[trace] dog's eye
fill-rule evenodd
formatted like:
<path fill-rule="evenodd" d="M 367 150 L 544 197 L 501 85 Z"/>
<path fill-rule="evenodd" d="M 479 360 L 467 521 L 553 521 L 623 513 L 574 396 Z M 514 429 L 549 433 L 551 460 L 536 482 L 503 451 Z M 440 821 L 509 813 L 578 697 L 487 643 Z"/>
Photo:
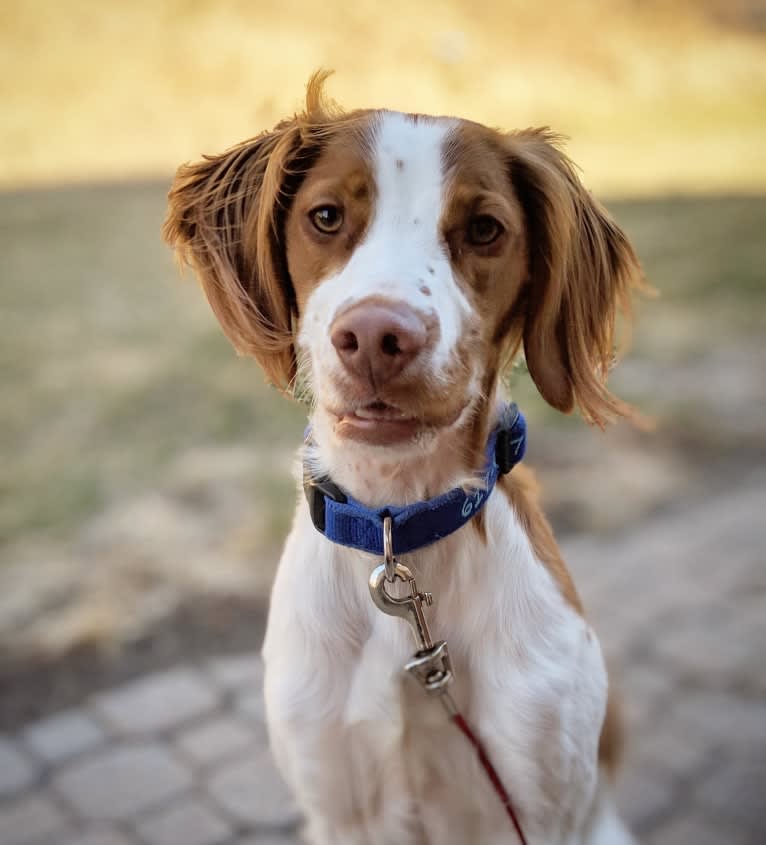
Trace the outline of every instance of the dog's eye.
<path fill-rule="evenodd" d="M 343 212 L 339 207 L 332 205 L 323 205 L 312 210 L 309 214 L 312 223 L 317 230 L 325 234 L 331 234 L 335 233 L 340 229 L 343 222 Z"/>
<path fill-rule="evenodd" d="M 494 242 L 503 233 L 503 227 L 495 218 L 489 215 L 477 215 L 470 220 L 468 225 L 467 236 L 470 243 L 479 246 L 486 246 Z"/>

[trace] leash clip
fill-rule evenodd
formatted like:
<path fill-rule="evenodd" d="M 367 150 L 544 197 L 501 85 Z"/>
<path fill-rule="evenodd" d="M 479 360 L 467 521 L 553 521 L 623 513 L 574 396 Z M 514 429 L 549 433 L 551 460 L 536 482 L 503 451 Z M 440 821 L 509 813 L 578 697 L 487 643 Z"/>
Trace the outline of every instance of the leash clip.
<path fill-rule="evenodd" d="M 404 619 L 411 625 L 420 651 L 430 649 L 433 645 L 422 607 L 423 604 L 430 605 L 433 601 L 432 594 L 418 590 L 414 576 L 409 568 L 398 562 L 393 563 L 393 581 L 401 581 L 409 587 L 409 595 L 400 598 L 390 594 L 386 586 L 389 582 L 387 564 L 384 562 L 375 568 L 369 577 L 369 588 L 373 602 L 384 613 Z"/>
<path fill-rule="evenodd" d="M 386 530 L 387 517 L 384 526 L 384 545 L 386 556 L 384 562 L 374 569 L 369 578 L 369 587 L 373 603 L 384 613 L 404 619 L 409 623 L 414 633 L 418 648 L 414 656 L 405 665 L 405 670 L 416 679 L 422 688 L 430 695 L 444 696 L 454 676 L 446 641 L 432 642 L 422 605 L 430 606 L 433 602 L 432 593 L 419 591 L 413 574 L 409 568 L 398 562 L 390 554 L 390 524 Z M 388 592 L 387 585 L 397 580 L 403 582 L 409 589 L 409 595 L 397 597 Z M 445 701 L 451 698 L 447 695 Z"/>
<path fill-rule="evenodd" d="M 417 681 L 427 694 L 440 697 L 446 708 L 449 715 L 453 715 L 455 706 L 449 693 L 448 688 L 454 678 L 451 662 L 446 641 L 442 640 L 435 643 L 431 648 L 418 651 L 412 659 L 405 664 L 404 668 Z"/>

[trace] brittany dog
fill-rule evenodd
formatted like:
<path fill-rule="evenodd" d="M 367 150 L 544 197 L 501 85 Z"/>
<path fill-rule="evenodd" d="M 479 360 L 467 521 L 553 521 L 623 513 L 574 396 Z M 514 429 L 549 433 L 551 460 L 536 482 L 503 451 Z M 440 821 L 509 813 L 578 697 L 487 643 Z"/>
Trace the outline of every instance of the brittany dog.
<path fill-rule="evenodd" d="M 195 270 L 222 328 L 240 353 L 255 357 L 273 384 L 311 397 L 310 425 L 301 453 L 305 486 L 275 579 L 264 647 L 267 720 L 275 759 L 306 817 L 305 839 L 313 845 L 626 845 L 633 841 L 614 809 L 609 783 L 618 758 L 618 718 L 599 645 L 537 500 L 533 475 L 522 463 L 525 426 L 519 410 L 503 401 L 502 374 L 521 353 L 543 399 L 564 414 L 575 409 L 597 426 L 631 413 L 604 385 L 612 361 L 616 312 L 629 309 L 631 286 L 641 284 L 640 265 L 625 235 L 583 186 L 552 132 L 534 129 L 505 133 L 466 120 L 375 110 L 344 112 L 324 99 L 320 74 L 309 82 L 305 111 L 219 155 L 180 167 L 170 193 L 164 237 Z"/>

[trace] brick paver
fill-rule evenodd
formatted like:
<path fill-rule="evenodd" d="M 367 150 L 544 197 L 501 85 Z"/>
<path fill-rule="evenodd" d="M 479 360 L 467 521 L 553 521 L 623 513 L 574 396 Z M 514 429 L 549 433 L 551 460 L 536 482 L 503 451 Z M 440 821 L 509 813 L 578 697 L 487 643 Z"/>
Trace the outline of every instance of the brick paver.
<path fill-rule="evenodd" d="M 766 636 L 766 572 L 762 551 L 762 516 L 766 509 L 766 477 L 753 474 L 728 493 L 652 520 L 608 541 L 578 536 L 563 545 L 594 624 L 613 663 L 613 682 L 622 690 L 629 736 L 623 774 L 616 791 L 623 811 L 645 845 L 755 845 L 766 842 Z M 216 658 L 154 674 L 91 698 L 77 708 L 23 727 L 16 735 L 0 737 L 0 844 L 5 845 L 297 845 L 297 810 L 269 755 L 263 721 L 262 666 L 256 654 Z"/>
<path fill-rule="evenodd" d="M 766 757 L 763 746 L 753 748 L 747 755 L 730 761 L 725 765 L 716 767 L 699 789 L 695 797 L 700 807 L 708 814 L 736 829 L 750 831 L 754 837 L 760 833 L 764 842 L 764 825 L 766 813 Z"/>
<path fill-rule="evenodd" d="M 69 833 L 67 817 L 51 798 L 43 794 L 34 794 L 0 804 L 0 842 L 4 845 L 36 845 L 41 841 L 53 843 L 60 841 Z"/>
<path fill-rule="evenodd" d="M 235 698 L 235 707 L 238 713 L 249 718 L 257 723 L 262 724 L 265 722 L 265 709 L 262 688 L 245 690 Z"/>
<path fill-rule="evenodd" d="M 122 820 L 138 817 L 187 789 L 193 781 L 193 773 L 181 764 L 160 744 L 143 743 L 134 745 L 118 745 L 78 763 L 66 767 L 54 775 L 53 786 L 82 818 L 101 820 Z"/>
<path fill-rule="evenodd" d="M 220 657 L 207 661 L 206 668 L 220 688 L 230 690 L 248 686 L 261 687 L 263 676 L 263 666 L 258 656 L 250 654 Z"/>
<path fill-rule="evenodd" d="M 242 824 L 254 827 L 262 825 L 268 828 L 288 827 L 298 822 L 298 813 L 294 803 L 266 748 L 235 765 L 227 767 L 209 781 L 210 792 L 219 805 Z"/>
<path fill-rule="evenodd" d="M 179 726 L 193 718 L 210 712 L 216 707 L 218 697 L 215 689 L 201 672 L 192 668 L 180 667 L 170 671 L 157 673 L 94 697 L 94 707 L 116 730 L 128 734 L 152 733 Z"/>
<path fill-rule="evenodd" d="M 230 840 L 234 827 L 209 805 L 203 803 L 197 798 L 186 798 L 140 821 L 137 826 L 138 831 L 143 840 L 152 845 L 220 845 Z"/>
<path fill-rule="evenodd" d="M 32 784 L 39 774 L 40 766 L 15 742 L 10 739 L 0 736 L 0 796 L 10 795 Z"/>
<path fill-rule="evenodd" d="M 77 710 L 62 712 L 29 725 L 22 733 L 23 740 L 37 755 L 50 763 L 57 763 L 84 751 L 91 750 L 101 744 L 106 738 L 106 731 L 89 715 Z"/>
<path fill-rule="evenodd" d="M 249 748 L 263 747 L 266 741 L 263 728 L 246 723 L 243 719 L 233 716 L 218 716 L 188 728 L 177 737 L 177 744 L 182 753 L 199 766 L 212 765 L 224 759 L 240 755 Z"/>
<path fill-rule="evenodd" d="M 752 840 L 745 834 L 739 834 L 698 818 L 680 818 L 674 820 L 657 831 L 656 835 L 650 837 L 647 845 L 757 845 L 757 840 Z"/>
<path fill-rule="evenodd" d="M 55 843 L 55 845 L 137 845 L 136 840 L 123 833 L 110 828 L 99 827 L 95 827 L 85 831 L 81 831 L 73 835 Z"/>

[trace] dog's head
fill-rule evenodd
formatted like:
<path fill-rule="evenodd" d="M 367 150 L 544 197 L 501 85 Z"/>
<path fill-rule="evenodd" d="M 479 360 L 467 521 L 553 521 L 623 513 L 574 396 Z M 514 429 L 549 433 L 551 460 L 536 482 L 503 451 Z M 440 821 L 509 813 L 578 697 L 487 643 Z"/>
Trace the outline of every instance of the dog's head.
<path fill-rule="evenodd" d="M 288 389 L 300 369 L 309 382 L 319 413 L 329 420 L 338 440 L 400 447 L 461 422 L 493 394 L 500 372 L 523 346 L 529 372 L 546 402 L 566 413 L 578 405 L 585 418 L 600 424 L 629 410 L 604 386 L 612 359 L 616 311 L 629 308 L 629 288 L 641 278 L 638 262 L 623 232 L 585 189 L 550 131 L 528 130 L 507 134 L 462 120 L 376 111 L 344 113 L 323 104 L 320 77 L 310 82 L 305 112 L 222 154 L 180 168 L 172 189 L 164 236 L 196 270 L 223 329 L 240 352 L 255 356 L 272 382 Z"/>

